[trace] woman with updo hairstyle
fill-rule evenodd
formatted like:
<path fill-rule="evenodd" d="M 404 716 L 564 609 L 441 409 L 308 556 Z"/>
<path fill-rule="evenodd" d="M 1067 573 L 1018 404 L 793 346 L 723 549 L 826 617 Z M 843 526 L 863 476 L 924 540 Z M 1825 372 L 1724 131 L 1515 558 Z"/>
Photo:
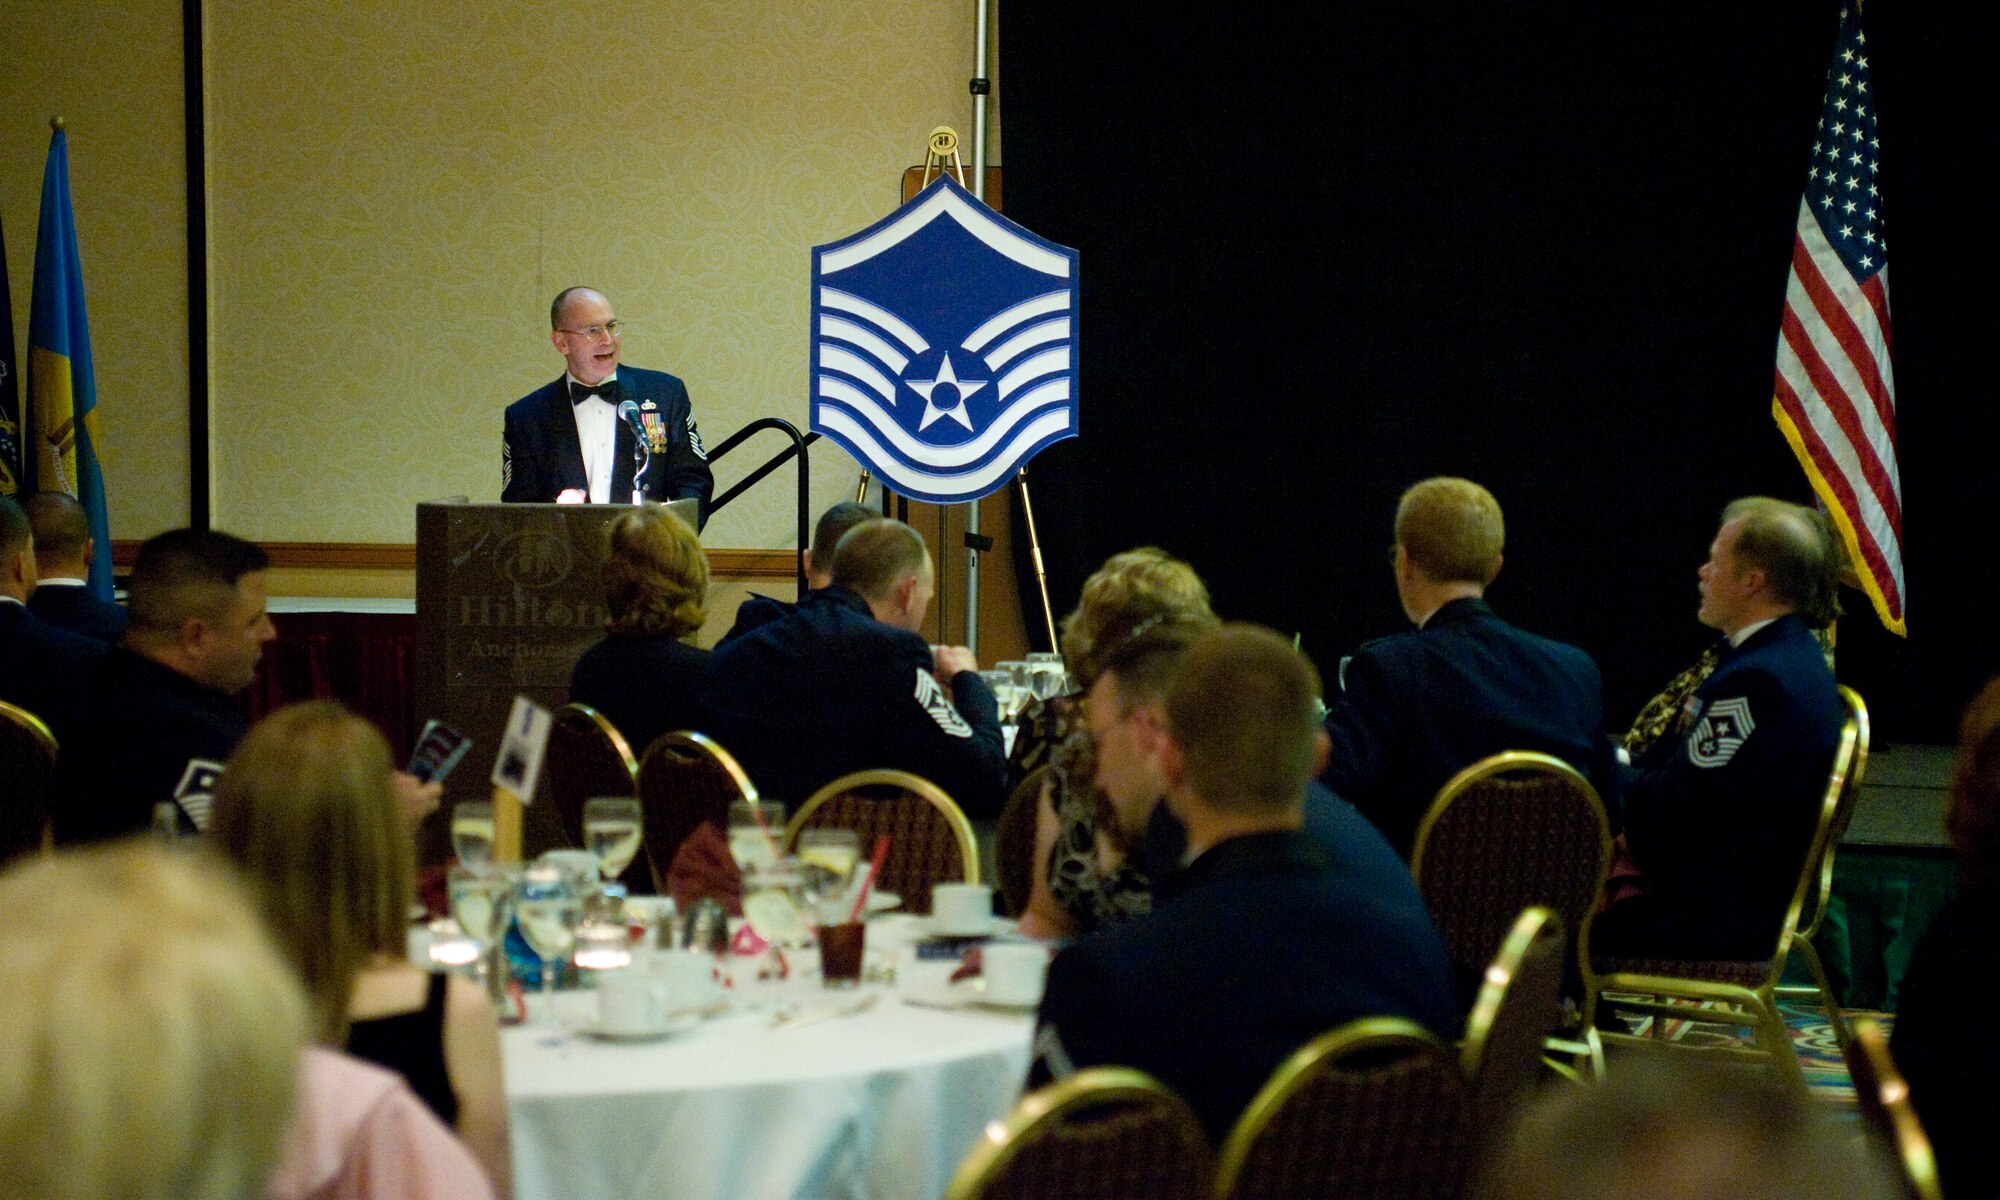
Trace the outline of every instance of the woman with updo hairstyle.
<path fill-rule="evenodd" d="M 1909 1084 L 1911 1099 L 1933 1143 L 1944 1193 L 1953 1197 L 1991 1194 L 2000 1178 L 2000 1146 L 1993 1134 L 2000 1126 L 2000 1043 L 1983 1032 L 1982 1017 L 2000 994 L 2000 678 L 1980 690 L 1964 714 L 1945 824 L 1959 863 L 1959 892 L 1935 917 L 1913 953 L 1900 987 L 1892 1044 L 1893 1054 Z"/>
<path fill-rule="evenodd" d="M 569 700 L 596 710 L 622 734 L 637 757 L 661 733 L 695 728 L 697 703 L 708 654 L 687 641 L 704 626 L 710 567 L 694 530 L 664 507 L 650 503 L 628 509 L 606 525 L 607 551 L 602 576 L 609 614 L 608 635 L 581 656 L 571 675 Z"/>
<path fill-rule="evenodd" d="M 207 840 L 238 866 L 272 934 L 305 983 L 317 1042 L 398 1072 L 444 1124 L 456 1130 L 503 1197 L 510 1192 L 508 1131 L 496 1016 L 482 988 L 469 978 L 427 973 L 407 958 L 407 933 L 414 894 L 413 845 L 387 742 L 374 726 L 337 703 L 320 701 L 286 707 L 258 722 L 231 756 L 217 785 Z"/>
<path fill-rule="evenodd" d="M 1068 696 L 1033 703 L 1024 711 L 1009 769 L 1015 782 L 1045 762 L 1050 766 L 1038 803 L 1032 888 L 1021 922 L 1023 932 L 1036 937 L 1070 937 L 1151 910 L 1151 882 L 1131 859 L 1146 814 L 1118 814 L 1095 784 L 1095 749 L 1081 718 L 1081 701 L 1120 646 L 1137 633 L 1165 624 L 1211 627 L 1217 624 L 1206 586 L 1189 564 L 1151 546 L 1115 554 L 1085 581 L 1076 607 L 1063 621 L 1060 640 L 1066 668 L 1077 690 Z"/>

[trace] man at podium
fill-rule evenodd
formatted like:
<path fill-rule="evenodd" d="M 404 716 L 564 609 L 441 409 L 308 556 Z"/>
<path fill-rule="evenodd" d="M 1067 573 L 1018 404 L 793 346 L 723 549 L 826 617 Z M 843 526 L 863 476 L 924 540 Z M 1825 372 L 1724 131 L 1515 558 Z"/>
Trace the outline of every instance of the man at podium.
<path fill-rule="evenodd" d="M 704 521 L 714 484 L 683 382 L 671 374 L 620 365 L 620 324 L 607 298 L 593 289 L 572 286 L 558 294 L 551 306 L 551 339 L 566 362 L 565 374 L 507 407 L 503 435 L 502 502 L 632 503 L 636 490 L 651 501 L 697 498 Z"/>

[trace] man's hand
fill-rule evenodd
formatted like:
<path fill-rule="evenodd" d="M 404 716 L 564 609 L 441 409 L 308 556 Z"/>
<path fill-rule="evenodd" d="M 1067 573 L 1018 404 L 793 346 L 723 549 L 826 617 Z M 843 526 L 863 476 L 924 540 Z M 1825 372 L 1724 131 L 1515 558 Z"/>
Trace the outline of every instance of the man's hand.
<path fill-rule="evenodd" d="M 582 489 L 571 488 L 562 490 L 555 498 L 554 503 L 561 504 L 582 504 L 588 502 L 588 494 Z"/>
<path fill-rule="evenodd" d="M 968 648 L 961 646 L 937 646 L 935 650 L 935 672 L 940 683 L 949 687 L 955 675 L 962 671 L 978 672 L 979 666 L 975 656 Z"/>
<path fill-rule="evenodd" d="M 442 784 L 437 782 L 424 783 L 408 773 L 399 770 L 393 773 L 393 785 L 399 805 L 404 815 L 407 826 L 414 831 L 429 814 L 437 810 L 441 802 Z"/>

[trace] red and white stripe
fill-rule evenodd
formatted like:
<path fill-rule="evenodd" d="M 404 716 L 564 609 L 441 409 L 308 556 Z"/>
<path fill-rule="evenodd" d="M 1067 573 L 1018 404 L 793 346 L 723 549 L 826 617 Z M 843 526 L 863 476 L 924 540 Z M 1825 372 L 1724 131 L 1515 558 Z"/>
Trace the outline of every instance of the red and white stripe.
<path fill-rule="evenodd" d="M 1885 626 L 1902 632 L 1904 591 L 1900 535 L 1902 516 L 1895 438 L 1895 395 L 1891 364 L 1886 266 L 1857 282 L 1829 242 L 1809 204 L 1802 199 L 1778 348 L 1774 400 L 1796 436 L 1795 447 L 1842 531 Z"/>

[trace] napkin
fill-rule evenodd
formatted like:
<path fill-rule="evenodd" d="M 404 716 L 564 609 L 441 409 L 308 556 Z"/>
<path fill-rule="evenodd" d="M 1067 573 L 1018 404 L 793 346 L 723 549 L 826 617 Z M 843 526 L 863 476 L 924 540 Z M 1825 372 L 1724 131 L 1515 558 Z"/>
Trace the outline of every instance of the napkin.
<path fill-rule="evenodd" d="M 742 888 L 741 873 L 730 854 L 723 833 L 714 823 L 704 821 L 688 836 L 675 854 L 668 871 L 668 890 L 680 911 L 686 912 L 697 900 L 712 897 L 722 903 L 732 916 L 742 916 L 741 896 Z"/>

